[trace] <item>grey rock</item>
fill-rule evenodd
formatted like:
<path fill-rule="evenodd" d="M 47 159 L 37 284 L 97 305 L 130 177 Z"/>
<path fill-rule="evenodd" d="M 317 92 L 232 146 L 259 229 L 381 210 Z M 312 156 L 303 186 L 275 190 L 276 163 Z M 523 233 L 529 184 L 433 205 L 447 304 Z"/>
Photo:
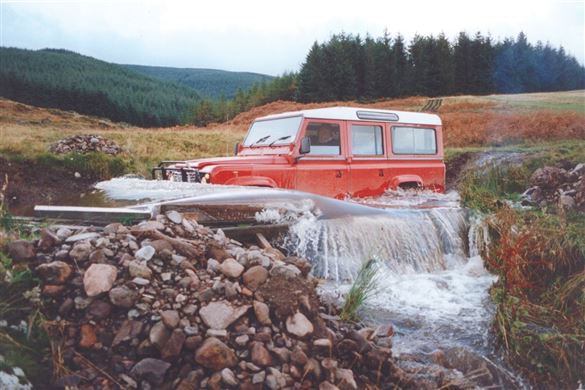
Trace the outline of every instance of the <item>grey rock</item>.
<path fill-rule="evenodd" d="M 156 252 L 155 248 L 149 245 L 146 245 L 138 250 L 137 252 L 136 250 L 135 256 L 136 258 L 141 260 L 148 261 L 154 256 Z"/>
<path fill-rule="evenodd" d="M 138 277 L 146 279 L 151 279 L 152 275 L 152 270 L 147 266 L 145 262 L 134 260 L 130 262 L 128 266 L 129 272 L 132 277 Z"/>
<path fill-rule="evenodd" d="M 130 308 L 137 302 L 140 297 L 140 293 L 136 290 L 134 290 L 126 286 L 120 286 L 122 287 L 117 287 L 110 290 L 109 295 L 110 301 L 116 306 L 124 308 Z"/>
<path fill-rule="evenodd" d="M 209 327 L 215 329 L 225 329 L 248 311 L 250 307 L 249 305 L 235 307 L 227 301 L 219 301 L 217 302 L 212 302 L 200 309 L 199 314 L 204 323 Z"/>
<path fill-rule="evenodd" d="M 160 314 L 162 322 L 169 328 L 172 329 L 176 328 L 179 325 L 180 319 L 179 313 L 175 310 L 166 310 L 160 313 Z"/>
<path fill-rule="evenodd" d="M 69 253 L 69 255 L 74 261 L 79 262 L 83 262 L 88 260 L 89 256 L 93 249 L 90 243 L 86 241 L 83 241 L 78 243 L 73 247 Z"/>
<path fill-rule="evenodd" d="M 17 240 L 11 241 L 8 245 L 8 253 L 9 257 L 15 261 L 19 262 L 24 261 L 29 261 L 34 259 L 36 255 L 35 248 L 32 242 L 24 240 Z"/>
<path fill-rule="evenodd" d="M 139 380 L 146 380 L 154 385 L 160 385 L 164 382 L 164 378 L 167 371 L 170 368 L 171 364 L 162 360 L 151 358 L 145 358 L 139 362 L 131 369 L 130 374 L 135 378 Z"/>
<path fill-rule="evenodd" d="M 235 343 L 240 346 L 242 347 L 246 346 L 250 338 L 249 336 L 244 334 L 245 335 L 241 335 L 235 338 Z"/>
<path fill-rule="evenodd" d="M 264 383 L 264 382 L 266 378 L 266 373 L 265 371 L 261 371 L 253 375 L 252 379 L 252 383 L 255 384 L 257 384 Z"/>
<path fill-rule="evenodd" d="M 207 269 L 209 272 L 216 273 L 220 268 L 220 264 L 217 260 L 213 259 L 208 259 L 207 265 Z"/>
<path fill-rule="evenodd" d="M 280 265 L 273 267 L 270 273 L 271 276 L 275 276 L 279 275 L 283 276 L 288 279 L 291 279 L 301 275 L 301 271 L 295 266 L 291 264 L 288 264 L 284 265 Z"/>
<path fill-rule="evenodd" d="M 206 333 L 207 338 L 208 337 L 227 338 L 228 334 L 227 330 L 223 329 L 208 329 Z"/>
<path fill-rule="evenodd" d="M 243 278 L 244 283 L 247 287 L 253 291 L 257 289 L 267 280 L 268 276 L 268 271 L 264 267 L 260 266 L 253 266 L 244 273 Z"/>
<path fill-rule="evenodd" d="M 221 372 L 221 377 L 224 384 L 230 387 L 234 387 L 238 385 L 238 381 L 233 371 L 229 368 L 224 368 Z"/>
<path fill-rule="evenodd" d="M 244 266 L 243 266 L 234 259 L 232 258 L 228 258 L 221 263 L 220 270 L 225 276 L 232 278 L 238 278 L 242 274 L 244 270 Z"/>
<path fill-rule="evenodd" d="M 143 328 L 142 322 L 133 320 L 125 320 L 117 332 L 112 343 L 113 348 L 123 342 L 129 341 L 134 338 L 140 335 Z"/>
<path fill-rule="evenodd" d="M 84 289 L 87 295 L 90 297 L 96 296 L 104 292 L 110 291 L 117 276 L 117 270 L 114 266 L 106 264 L 91 264 L 89 268 L 85 272 L 83 279 Z"/>
<path fill-rule="evenodd" d="M 286 327 L 288 332 L 298 337 L 303 337 L 307 335 L 312 333 L 314 329 L 313 325 L 306 317 L 306 316 L 299 312 L 296 312 L 293 316 L 289 316 L 286 321 Z"/>
<path fill-rule="evenodd" d="M 61 239 L 54 233 L 49 229 L 45 228 L 44 228 L 42 229 L 41 230 L 41 237 L 38 244 L 41 249 L 43 250 L 47 250 L 57 245 L 61 242 Z"/>
<path fill-rule="evenodd" d="M 271 324 L 271 320 L 269 314 L 269 307 L 265 303 L 258 301 L 254 301 L 253 304 L 254 311 L 257 319 L 261 324 L 265 325 L 269 325 Z"/>
<path fill-rule="evenodd" d="M 176 224 L 181 224 L 183 221 L 183 215 L 180 213 L 174 210 L 172 210 L 165 213 L 166 217 L 172 222 Z"/>
<path fill-rule="evenodd" d="M 358 388 L 354 378 L 353 370 L 347 369 L 339 368 L 335 371 L 335 375 L 338 382 L 337 384 L 340 390 L 355 390 Z"/>
<path fill-rule="evenodd" d="M 181 329 L 175 329 L 172 333 L 170 337 L 164 345 L 161 351 L 161 357 L 164 359 L 170 359 L 179 355 L 183 347 L 186 337 L 184 333 Z"/>
<path fill-rule="evenodd" d="M 160 321 L 155 323 L 150 330 L 149 335 L 149 340 L 151 344 L 156 346 L 157 348 L 162 349 L 165 343 L 167 342 L 171 335 L 171 331 Z"/>
<path fill-rule="evenodd" d="M 87 233 L 82 233 L 70 236 L 64 240 L 67 243 L 74 243 L 80 241 L 88 241 L 99 238 L 101 236 L 97 233 L 93 232 L 85 232 Z"/>
<path fill-rule="evenodd" d="M 136 278 L 132 279 L 132 283 L 133 283 L 139 286 L 146 286 L 150 284 L 150 281 L 147 279 L 146 279 L 139 277 L 134 277 Z"/>
<path fill-rule="evenodd" d="M 56 235 L 61 241 L 65 240 L 73 234 L 73 232 L 69 229 L 64 227 L 57 229 Z"/>

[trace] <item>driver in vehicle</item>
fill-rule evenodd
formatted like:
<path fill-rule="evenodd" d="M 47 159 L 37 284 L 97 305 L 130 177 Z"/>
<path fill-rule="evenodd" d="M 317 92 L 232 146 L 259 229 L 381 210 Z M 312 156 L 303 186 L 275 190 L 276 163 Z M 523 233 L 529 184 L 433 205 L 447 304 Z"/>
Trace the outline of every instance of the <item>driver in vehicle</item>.
<path fill-rule="evenodd" d="M 331 128 L 327 126 L 323 126 L 319 129 L 318 134 L 318 138 L 316 144 L 316 145 L 325 146 L 339 146 L 339 141 L 335 136 L 335 134 Z"/>

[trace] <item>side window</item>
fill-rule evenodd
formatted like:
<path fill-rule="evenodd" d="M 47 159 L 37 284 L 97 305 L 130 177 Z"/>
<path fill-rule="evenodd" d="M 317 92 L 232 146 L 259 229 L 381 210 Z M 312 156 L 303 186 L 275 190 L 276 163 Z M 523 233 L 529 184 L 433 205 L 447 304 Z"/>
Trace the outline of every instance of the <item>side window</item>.
<path fill-rule="evenodd" d="M 339 124 L 312 122 L 307 127 L 306 134 L 311 140 L 311 148 L 310 155 L 341 155 L 340 138 L 340 128 Z"/>
<path fill-rule="evenodd" d="M 382 133 L 382 126 L 364 125 L 351 125 L 352 139 L 352 154 L 356 156 L 362 155 L 366 156 L 379 155 L 384 155 Z"/>
<path fill-rule="evenodd" d="M 437 154 L 436 136 L 435 129 L 408 127 L 392 127 L 392 149 L 394 154 Z"/>

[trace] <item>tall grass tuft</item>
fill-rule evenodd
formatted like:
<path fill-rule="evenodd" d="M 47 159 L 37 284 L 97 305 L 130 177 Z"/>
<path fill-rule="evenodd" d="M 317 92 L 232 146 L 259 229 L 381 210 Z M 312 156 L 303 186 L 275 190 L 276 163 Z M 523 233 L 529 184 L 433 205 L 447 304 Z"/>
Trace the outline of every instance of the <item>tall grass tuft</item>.
<path fill-rule="evenodd" d="M 370 259 L 362 265 L 353 284 L 345 298 L 345 301 L 340 314 L 340 319 L 344 321 L 355 321 L 359 318 L 357 313 L 360 307 L 371 297 L 378 291 L 378 283 L 379 267 L 377 261 L 374 259 Z"/>

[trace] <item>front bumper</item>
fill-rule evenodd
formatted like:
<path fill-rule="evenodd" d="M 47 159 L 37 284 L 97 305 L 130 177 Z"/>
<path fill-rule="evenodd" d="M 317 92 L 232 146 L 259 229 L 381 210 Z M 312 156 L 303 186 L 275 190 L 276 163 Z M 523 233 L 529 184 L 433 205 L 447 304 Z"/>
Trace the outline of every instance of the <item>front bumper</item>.
<path fill-rule="evenodd" d="M 199 183 L 207 181 L 205 175 L 201 173 L 195 168 L 180 167 L 172 166 L 178 163 L 184 163 L 181 161 L 162 161 L 157 167 L 153 168 L 151 172 L 153 180 L 168 180 L 178 182 L 186 182 Z"/>

